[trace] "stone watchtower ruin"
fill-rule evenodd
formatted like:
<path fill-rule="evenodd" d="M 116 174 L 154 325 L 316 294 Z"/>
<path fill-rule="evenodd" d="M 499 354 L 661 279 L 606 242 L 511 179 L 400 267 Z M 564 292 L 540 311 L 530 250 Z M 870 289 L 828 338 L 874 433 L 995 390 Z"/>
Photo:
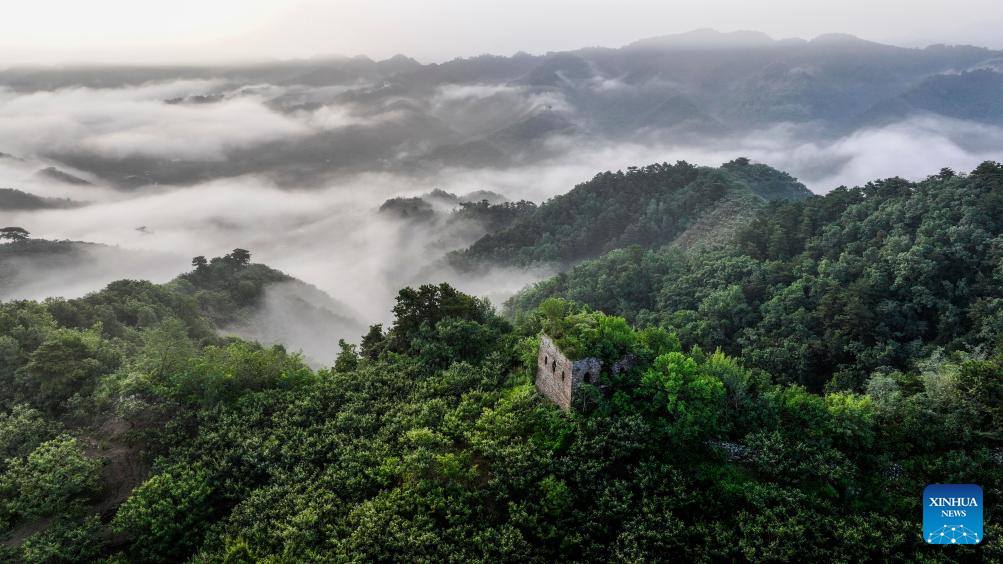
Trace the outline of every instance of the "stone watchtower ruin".
<path fill-rule="evenodd" d="M 545 335 L 541 335 L 538 353 L 538 364 L 535 384 L 540 393 L 565 410 L 570 409 L 574 395 L 583 383 L 598 384 L 602 363 L 599 359 L 591 357 L 578 360 L 569 359 L 557 346 L 553 339 Z"/>

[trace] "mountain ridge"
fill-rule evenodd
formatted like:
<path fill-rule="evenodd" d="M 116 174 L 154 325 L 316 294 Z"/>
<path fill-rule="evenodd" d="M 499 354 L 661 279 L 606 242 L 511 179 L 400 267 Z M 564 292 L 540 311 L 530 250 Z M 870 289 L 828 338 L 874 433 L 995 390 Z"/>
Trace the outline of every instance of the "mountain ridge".
<path fill-rule="evenodd" d="M 425 65 L 401 58 L 382 63 L 364 59 L 331 59 L 234 67 L 180 68 L 37 69 L 0 71 L 0 79 L 16 92 L 53 91 L 74 87 L 125 88 L 186 79 L 200 81 L 188 91 L 173 92 L 168 100 L 241 100 L 250 96 L 283 119 L 314 127 L 304 134 L 226 149 L 226 159 L 209 161 L 194 157 L 162 158 L 145 154 L 108 154 L 78 146 L 46 147 L 42 159 L 68 166 L 122 189 L 155 184 L 182 184 L 263 172 L 286 185 L 315 184 L 334 175 L 378 169 L 401 172 L 424 171 L 431 166 L 503 168 L 542 161 L 560 154 L 561 139 L 587 145 L 694 143 L 706 147 L 781 127 L 793 137 L 791 142 L 824 143 L 895 120 L 907 120 L 922 112 L 951 119 L 975 119 L 989 112 L 996 81 L 969 81 L 949 91 L 957 92 L 955 107 L 936 101 L 944 95 L 939 84 L 956 74 L 980 68 L 997 69 L 1003 50 L 942 45 L 921 49 L 890 46 L 838 35 L 821 36 L 809 41 L 774 41 L 761 48 L 748 48 L 748 42 L 767 44 L 763 36 L 699 33 L 660 39 L 667 47 L 643 47 L 591 48 L 510 57 L 487 55 Z M 677 56 L 678 44 L 694 40 L 685 57 Z M 344 121 L 311 114 L 330 110 Z"/>
<path fill-rule="evenodd" d="M 528 213 L 515 218 L 510 227 L 485 235 L 465 250 L 452 253 L 447 258 L 453 266 L 462 269 L 475 269 L 486 264 L 518 264 L 523 266 L 537 262 L 574 263 L 612 249 L 634 245 L 650 248 L 672 243 L 705 213 L 711 212 L 724 197 L 742 200 L 745 218 L 771 200 L 807 198 L 812 193 L 794 178 L 778 170 L 740 158 L 716 168 L 698 167 L 685 162 L 656 164 L 645 167 L 629 167 L 626 173 L 622 171 L 601 173 L 564 194 L 556 196 Z M 699 244 L 694 233 L 689 232 L 687 245 Z"/>

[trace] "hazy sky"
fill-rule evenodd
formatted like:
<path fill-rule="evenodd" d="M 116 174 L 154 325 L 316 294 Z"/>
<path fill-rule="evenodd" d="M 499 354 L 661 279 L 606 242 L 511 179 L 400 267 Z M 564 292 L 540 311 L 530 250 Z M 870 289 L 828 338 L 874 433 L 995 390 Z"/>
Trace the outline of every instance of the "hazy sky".
<path fill-rule="evenodd" d="M 668 0 L 501 0 L 29 0 L 4 0 L 0 22 L 0 64 L 87 62 L 214 62 L 223 60 L 306 57 L 331 54 L 364 54 L 380 59 L 400 52 L 428 62 L 483 53 L 510 54 L 520 50 L 534 53 L 596 45 L 617 46 L 645 37 L 710 27 L 725 31 L 749 29 L 763 31 L 775 37 L 809 37 L 828 32 L 843 32 L 902 45 L 924 45 L 937 42 L 968 43 L 1003 48 L 1003 2 L 996 0 L 711 0 L 681 2 Z"/>

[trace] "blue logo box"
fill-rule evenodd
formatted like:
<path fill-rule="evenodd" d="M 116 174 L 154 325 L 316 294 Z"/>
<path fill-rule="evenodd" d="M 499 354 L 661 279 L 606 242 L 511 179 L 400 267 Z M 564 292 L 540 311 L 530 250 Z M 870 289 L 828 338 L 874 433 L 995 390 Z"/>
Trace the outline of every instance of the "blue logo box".
<path fill-rule="evenodd" d="M 933 484 L 926 487 L 923 494 L 924 510 L 923 517 L 924 540 L 929 544 L 980 544 L 983 540 L 983 491 L 980 486 L 972 484 Z"/>

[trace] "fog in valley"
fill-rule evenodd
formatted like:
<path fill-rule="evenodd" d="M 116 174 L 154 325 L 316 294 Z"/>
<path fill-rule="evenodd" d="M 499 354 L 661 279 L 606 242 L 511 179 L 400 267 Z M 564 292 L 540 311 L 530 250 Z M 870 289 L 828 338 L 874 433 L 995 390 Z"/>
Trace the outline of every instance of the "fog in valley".
<path fill-rule="evenodd" d="M 993 495 L 1003 490 L 1003 4 L 1000 0 L 680 2 L 645 0 L 34 0 L 5 3 L 0 22 L 0 564 L 196 562 L 795 562 L 936 561 L 929 544 L 954 544 L 960 561 L 1003 562 L 1003 507 Z M 915 510 L 918 491 L 931 505 Z"/>
<path fill-rule="evenodd" d="M 348 59 L 227 68 L 11 69 L 0 76 L 0 186 L 33 196 L 33 205 L 0 205 L 0 224 L 25 227 L 37 239 L 87 242 L 69 251 L 5 255 L 0 264 L 0 299 L 81 296 L 121 277 L 165 282 L 190 269 L 193 255 L 218 256 L 238 247 L 252 251 L 254 260 L 281 270 L 331 296 L 330 309 L 346 320 L 339 327 L 283 334 L 297 289 L 271 287 L 254 326 L 235 331 L 301 348 L 318 358 L 336 336 L 356 340 L 367 324 L 388 321 L 395 293 L 405 285 L 444 281 L 498 303 L 524 286 L 556 272 L 545 265 L 531 269 L 494 268 L 461 274 L 448 268 L 442 258 L 450 251 L 465 248 L 486 232 L 484 225 L 449 220 L 459 201 L 493 198 L 541 203 L 602 171 L 681 160 L 712 167 L 741 156 L 790 172 L 816 193 L 896 175 L 918 180 L 947 166 L 963 172 L 999 155 L 1003 145 L 1003 115 L 986 115 L 983 106 L 944 109 L 930 92 L 980 89 L 999 78 L 1000 54 L 982 49 L 931 53 L 840 39 L 833 44 L 769 44 L 747 75 L 726 78 L 697 69 L 672 67 L 674 43 L 635 46 L 636 53 L 612 50 L 530 57 L 464 59 L 429 67 L 401 57 L 382 62 Z M 928 68 L 882 82 L 858 75 L 830 100 L 817 99 L 823 84 L 846 71 L 841 48 L 855 57 L 872 48 L 885 57 L 874 65 L 896 67 L 899 58 L 923 60 Z M 386 199 L 428 195 L 435 189 L 456 195 L 456 199 L 427 197 L 436 213 L 416 218 L 380 209 Z M 774 92 L 757 92 L 757 81 L 769 75 Z"/>

